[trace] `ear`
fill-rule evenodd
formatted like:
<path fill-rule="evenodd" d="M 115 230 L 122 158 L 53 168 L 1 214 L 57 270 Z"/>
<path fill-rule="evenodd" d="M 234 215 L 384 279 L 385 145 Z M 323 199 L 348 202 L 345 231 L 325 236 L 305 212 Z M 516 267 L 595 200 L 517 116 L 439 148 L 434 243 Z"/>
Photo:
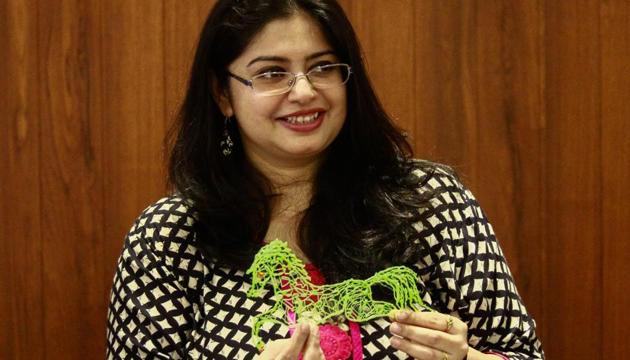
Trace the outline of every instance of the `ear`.
<path fill-rule="evenodd" d="M 234 113 L 231 102 L 229 91 L 227 88 L 223 88 L 219 85 L 217 80 L 213 79 L 211 82 L 212 92 L 213 99 L 215 100 L 224 116 L 229 117 L 233 117 Z"/>

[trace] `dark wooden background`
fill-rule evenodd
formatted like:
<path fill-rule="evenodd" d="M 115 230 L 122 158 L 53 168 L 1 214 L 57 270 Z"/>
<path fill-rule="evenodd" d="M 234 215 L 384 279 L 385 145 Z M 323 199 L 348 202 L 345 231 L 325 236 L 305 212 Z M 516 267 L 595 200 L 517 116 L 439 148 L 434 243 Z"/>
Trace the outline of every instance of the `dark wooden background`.
<path fill-rule="evenodd" d="M 630 194 L 630 0 L 347 0 L 342 1 L 362 41 L 372 78 L 387 109 L 412 136 L 417 156 L 452 164 L 475 193 L 493 222 L 525 302 L 535 317 L 549 359 L 620 359 L 630 354 L 628 336 L 630 227 L 627 217 Z M 113 272 L 124 234 L 141 210 L 164 193 L 162 139 L 180 99 L 198 31 L 213 1 L 149 0 L 0 0 L 0 132 L 0 359 L 101 359 L 104 353 L 106 309 Z"/>

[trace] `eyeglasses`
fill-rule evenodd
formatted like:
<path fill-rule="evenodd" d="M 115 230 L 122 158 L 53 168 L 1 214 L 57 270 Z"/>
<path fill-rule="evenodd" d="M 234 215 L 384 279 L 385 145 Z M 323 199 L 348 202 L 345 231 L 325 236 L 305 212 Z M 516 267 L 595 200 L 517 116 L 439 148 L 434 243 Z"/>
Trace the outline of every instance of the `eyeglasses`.
<path fill-rule="evenodd" d="M 305 77 L 314 88 L 319 89 L 325 89 L 340 86 L 347 82 L 352 72 L 348 64 L 332 64 L 317 66 L 310 70 L 304 74 L 296 74 L 289 72 L 283 72 L 269 71 L 255 76 L 248 80 L 240 77 L 228 71 L 229 75 L 243 84 L 252 88 L 255 93 L 264 96 L 271 96 L 283 94 L 289 92 L 295 84 L 299 77 Z"/>

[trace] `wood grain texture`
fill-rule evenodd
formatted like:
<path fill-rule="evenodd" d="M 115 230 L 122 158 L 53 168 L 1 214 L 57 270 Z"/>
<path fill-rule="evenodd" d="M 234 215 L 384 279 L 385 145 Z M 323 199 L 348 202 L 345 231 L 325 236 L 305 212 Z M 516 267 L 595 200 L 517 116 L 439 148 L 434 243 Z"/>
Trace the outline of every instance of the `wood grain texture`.
<path fill-rule="evenodd" d="M 452 164 L 479 199 L 494 226 L 523 297 L 531 312 L 539 319 L 543 313 L 543 296 L 538 290 L 544 275 L 542 266 L 543 222 L 542 203 L 546 186 L 543 176 L 544 153 L 543 149 L 544 117 L 542 44 L 543 10 L 538 2 L 490 1 L 462 2 L 426 1 L 416 3 L 416 94 L 416 152 L 421 156 Z"/>
<path fill-rule="evenodd" d="M 121 248 L 123 238 L 134 220 L 143 209 L 164 194 L 164 177 L 162 151 L 162 142 L 166 126 L 166 109 L 164 73 L 165 69 L 164 34 L 164 2 L 130 1 L 106 1 L 101 5 L 104 22 L 104 30 L 102 34 L 102 47 L 107 50 L 102 53 L 102 88 L 103 116 L 108 122 L 103 132 L 104 160 L 105 237 L 113 244 L 108 247 L 105 258 L 111 265 L 108 272 L 111 277 Z"/>
<path fill-rule="evenodd" d="M 468 10 L 470 2 L 462 3 L 458 1 L 415 1 L 414 6 L 414 43 L 415 73 L 413 85 L 416 93 L 414 114 L 416 118 L 413 136 L 417 156 L 448 164 L 461 171 L 471 169 L 466 159 L 474 152 L 475 133 L 466 121 L 466 105 L 464 97 L 465 87 L 462 67 L 464 34 L 461 28 L 462 18 Z"/>
<path fill-rule="evenodd" d="M 575 2 L 545 2 L 545 87 L 547 131 L 545 137 L 547 194 L 546 199 L 546 240 L 545 247 L 547 267 L 542 289 L 550 295 L 545 297 L 546 314 L 545 322 L 554 329 L 549 329 L 547 354 L 550 358 L 583 359 L 595 359 L 601 357 L 603 340 L 602 305 L 602 293 L 601 202 L 601 119 L 599 29 L 599 2 L 594 0 Z"/>
<path fill-rule="evenodd" d="M 40 188 L 40 136 L 38 87 L 39 83 L 37 37 L 38 19 L 35 1 L 0 1 L 0 37 L 3 41 L 3 53 L 0 57 L 0 255 L 0 359 L 37 359 L 43 357 L 45 351 L 44 342 L 43 305 L 44 300 L 42 288 L 43 261 L 41 235 Z"/>
<path fill-rule="evenodd" d="M 209 12 L 216 1 L 200 0 L 182 2 L 178 0 L 167 0 L 164 4 L 164 53 L 164 70 L 166 114 L 167 125 L 171 125 L 183 98 L 187 84 L 190 69 L 194 55 L 194 51 L 198 41 L 198 35 Z"/>
<path fill-rule="evenodd" d="M 380 5 L 378 0 L 368 0 L 366 1 L 355 1 L 350 4 L 346 5 L 346 10 L 353 23 L 356 32 L 362 46 L 369 75 L 379 97 L 392 117 L 397 120 L 398 125 L 410 133 L 414 133 L 414 100 L 415 96 L 413 83 L 414 65 L 413 41 L 414 33 L 408 30 L 413 27 L 413 0 L 395 0 L 389 1 L 387 7 L 380 7 L 379 11 L 372 11 Z"/>
<path fill-rule="evenodd" d="M 504 1 L 498 29 L 500 35 L 502 65 L 497 70 L 501 75 L 501 87 L 494 102 L 501 107 L 502 122 L 505 126 L 504 134 L 485 143 L 485 157 L 489 158 L 493 152 L 493 143 L 501 144 L 505 158 L 478 163 L 479 167 L 491 166 L 496 161 L 505 161 L 510 165 L 501 176 L 492 176 L 486 180 L 482 178 L 477 179 L 481 184 L 488 180 L 491 186 L 484 186 L 479 196 L 484 199 L 495 222 L 495 226 L 522 296 L 529 310 L 538 321 L 541 337 L 545 340 L 544 304 L 546 294 L 539 291 L 545 275 L 544 251 L 545 237 L 544 201 L 546 194 L 544 136 L 546 128 L 545 122 L 544 75 L 544 51 L 543 46 L 544 12 L 542 1 Z M 511 182 L 512 190 L 499 200 L 492 187 L 506 187 L 500 182 Z M 491 167 L 485 174 L 496 174 Z M 492 203 L 498 203 L 501 207 L 492 207 Z M 503 217 L 510 220 L 501 221 Z M 485 130 L 491 132 L 491 127 Z"/>
<path fill-rule="evenodd" d="M 514 157 L 515 153 L 511 147 L 514 141 L 512 128 L 517 120 L 512 112 L 514 99 L 510 98 L 509 88 L 512 84 L 510 51 L 514 49 L 503 41 L 503 36 L 508 37 L 507 42 L 518 42 L 521 38 L 511 38 L 506 25 L 513 20 L 506 15 L 506 1 L 480 1 L 467 10 L 462 27 L 462 32 L 466 34 L 465 46 L 462 52 L 463 70 L 465 87 L 464 91 L 466 124 L 470 124 L 470 132 L 474 133 L 474 143 L 470 145 L 475 150 L 466 156 L 471 168 L 468 172 L 473 188 L 492 223 L 512 269 L 518 274 L 519 263 L 513 248 L 518 239 L 516 235 L 516 216 L 514 204 L 516 196 L 514 174 L 520 171 Z M 493 198 L 491 204 L 480 199 Z M 532 87 L 520 89 L 526 94 Z M 535 66 L 526 70 L 535 71 Z"/>
<path fill-rule="evenodd" d="M 100 44 L 92 36 L 96 19 L 90 12 L 91 6 L 86 0 L 70 0 L 59 3 L 38 2 L 39 22 L 38 40 L 40 83 L 39 81 L 40 119 L 42 134 L 41 174 L 42 190 L 41 216 L 44 260 L 43 285 L 44 304 L 45 348 L 46 354 L 75 358 L 103 351 L 103 341 L 91 333 L 105 326 L 103 311 L 106 301 L 100 280 L 104 277 L 99 261 L 103 255 L 103 197 L 102 167 L 103 149 L 101 140 L 102 118 L 90 85 L 100 83 L 98 71 L 93 68 L 92 57 L 98 58 Z"/>
<path fill-rule="evenodd" d="M 601 122 L 602 150 L 601 154 L 602 188 L 602 233 L 599 241 L 603 242 L 602 281 L 603 324 L 602 337 L 607 345 L 605 352 L 619 356 L 630 353 L 630 343 L 627 339 L 628 310 L 630 306 L 630 282 L 627 277 L 630 272 L 630 263 L 627 258 L 630 253 L 630 222 L 627 215 L 630 202 L 630 103 L 627 98 L 630 91 L 630 73 L 629 69 L 630 49 L 630 3 L 623 0 L 603 1 L 601 8 L 601 23 L 600 27 L 602 84 L 601 89 Z"/>

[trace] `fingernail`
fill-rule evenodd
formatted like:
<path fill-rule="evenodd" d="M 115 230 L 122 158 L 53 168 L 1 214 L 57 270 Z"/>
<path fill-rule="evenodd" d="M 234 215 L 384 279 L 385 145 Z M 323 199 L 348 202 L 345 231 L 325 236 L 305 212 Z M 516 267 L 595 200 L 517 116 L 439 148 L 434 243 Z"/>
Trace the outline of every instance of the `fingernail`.
<path fill-rule="evenodd" d="M 402 329 L 401 328 L 400 324 L 396 323 L 392 323 L 390 326 L 390 331 L 392 334 L 396 334 L 398 335 L 400 334 Z"/>
<path fill-rule="evenodd" d="M 305 332 L 309 330 L 309 325 L 307 323 L 301 322 L 303 323 L 299 323 L 298 327 L 301 332 Z"/>
<path fill-rule="evenodd" d="M 390 337 L 390 342 L 392 346 L 398 348 L 400 345 L 400 339 L 396 337 L 392 337 L 391 339 Z"/>
<path fill-rule="evenodd" d="M 406 311 L 400 311 L 402 312 L 398 312 L 396 318 L 398 320 L 405 320 L 409 317 L 409 313 Z"/>

